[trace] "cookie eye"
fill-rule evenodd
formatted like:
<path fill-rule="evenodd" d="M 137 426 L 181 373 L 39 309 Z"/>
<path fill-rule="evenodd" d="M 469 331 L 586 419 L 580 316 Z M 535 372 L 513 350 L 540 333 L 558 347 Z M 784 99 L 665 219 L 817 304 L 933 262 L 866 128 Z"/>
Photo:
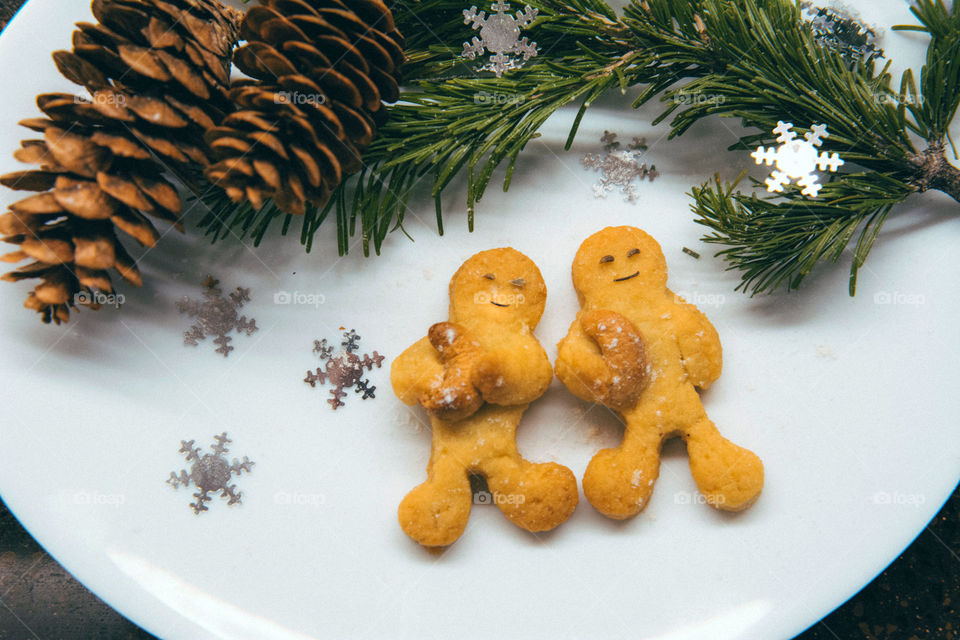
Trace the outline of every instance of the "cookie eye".
<path fill-rule="evenodd" d="M 635 248 L 631 249 L 627 252 L 626 257 L 629 258 L 640 253 L 640 251 L 638 248 Z"/>
<path fill-rule="evenodd" d="M 601 264 L 605 263 L 609 263 L 614 261 L 614 257 L 613 256 L 608 254 L 600 258 L 600 262 Z"/>
<path fill-rule="evenodd" d="M 525 286 L 525 280 L 522 278 L 516 278 L 510 281 L 514 286 L 521 287 Z"/>
<path fill-rule="evenodd" d="M 490 280 L 495 280 L 495 275 L 492 273 L 487 273 L 483 275 L 483 278 Z"/>

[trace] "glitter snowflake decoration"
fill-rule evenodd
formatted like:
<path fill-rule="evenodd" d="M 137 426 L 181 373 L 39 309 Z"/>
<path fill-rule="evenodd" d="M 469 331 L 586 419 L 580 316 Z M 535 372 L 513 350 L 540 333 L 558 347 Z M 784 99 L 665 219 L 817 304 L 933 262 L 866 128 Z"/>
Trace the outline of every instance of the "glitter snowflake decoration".
<path fill-rule="evenodd" d="M 659 174 L 654 165 L 649 166 L 640 160 L 647 149 L 645 139 L 634 137 L 632 143 L 622 149 L 616 134 L 606 130 L 600 140 L 604 147 L 605 155 L 587 153 L 582 159 L 582 164 L 588 169 L 593 169 L 601 173 L 600 180 L 592 186 L 596 198 L 605 198 L 609 192 L 619 187 L 629 203 L 638 200 L 635 181 L 647 178 L 652 182 Z"/>
<path fill-rule="evenodd" d="M 538 52 L 536 43 L 529 42 L 527 37 L 520 38 L 520 30 L 530 24 L 538 14 L 538 10 L 527 6 L 524 11 L 517 11 L 513 17 L 505 12 L 510 9 L 510 4 L 497 0 L 490 9 L 497 12 L 489 16 L 483 11 L 478 12 L 476 5 L 467 10 L 463 10 L 464 24 L 472 24 L 473 29 L 480 29 L 479 38 L 475 36 L 471 41 L 463 44 L 462 57 L 472 60 L 488 51 L 491 55 L 488 63 L 478 69 L 493 71 L 497 77 L 501 77 L 505 71 L 521 67 L 523 63 L 517 59 L 521 55 L 524 62 L 536 56 Z"/>
<path fill-rule="evenodd" d="M 810 23 L 814 38 L 820 46 L 836 52 L 853 62 L 866 62 L 883 57 L 884 53 L 876 44 L 877 31 L 861 23 L 845 9 L 817 6 L 812 2 L 806 1 L 801 3 L 802 15 L 805 20 Z"/>
<path fill-rule="evenodd" d="M 204 299 L 198 301 L 185 297 L 176 303 L 179 311 L 197 319 L 196 323 L 184 332 L 184 345 L 196 346 L 208 336 L 216 336 L 213 342 L 219 346 L 215 351 L 226 357 L 235 348 L 230 345 L 232 338 L 226 334 L 234 330 L 249 335 L 258 330 L 255 320 L 238 314 L 238 309 L 250 300 L 249 289 L 239 287 L 227 297 L 223 297 L 222 293 L 218 286 L 219 282 L 209 275 L 204 283 Z"/>
<path fill-rule="evenodd" d="M 775 163 L 777 167 L 765 181 L 769 192 L 782 192 L 784 186 L 794 180 L 803 187 L 801 194 L 815 198 L 822 187 L 818 180 L 817 175 L 813 173 L 815 169 L 835 171 L 844 163 L 835 152 L 828 156 L 826 152 L 817 153 L 817 149 L 829 135 L 826 125 L 813 125 L 802 140 L 797 139 L 797 134 L 792 131 L 793 124 L 779 121 L 773 132 L 779 134 L 777 140 L 781 146 L 767 148 L 760 146 L 751 155 L 758 165 L 764 163 L 769 166 Z"/>
<path fill-rule="evenodd" d="M 222 498 L 228 498 L 228 505 L 241 504 L 242 492 L 236 491 L 236 485 L 228 484 L 234 475 L 240 476 L 245 470 L 248 474 L 255 463 L 244 456 L 242 462 L 235 458 L 230 464 L 224 454 L 228 453 L 227 444 L 232 442 L 225 432 L 214 436 L 214 442 L 211 446 L 211 453 L 201 455 L 202 449 L 194 446 L 195 440 L 181 441 L 180 453 L 186 454 L 186 462 L 193 462 L 190 471 L 171 472 L 168 482 L 174 489 L 192 484 L 198 489 L 193 495 L 196 501 L 189 504 L 197 515 L 208 510 L 206 503 L 211 501 L 210 493 L 219 491 Z"/>
<path fill-rule="evenodd" d="M 334 349 L 326 339 L 314 341 L 314 352 L 326 365 L 307 372 L 304 382 L 315 388 L 318 383 L 322 385 L 330 384 L 328 404 L 335 410 L 345 404 L 343 400 L 347 395 L 346 390 L 351 388 L 364 400 L 375 397 L 376 386 L 372 385 L 369 379 L 364 378 L 365 372 L 372 371 L 373 367 L 381 368 L 384 357 L 375 350 L 369 355 L 358 356 L 355 352 L 359 350 L 360 336 L 352 329 L 343 333 L 341 342 L 342 352 L 334 358 Z"/>

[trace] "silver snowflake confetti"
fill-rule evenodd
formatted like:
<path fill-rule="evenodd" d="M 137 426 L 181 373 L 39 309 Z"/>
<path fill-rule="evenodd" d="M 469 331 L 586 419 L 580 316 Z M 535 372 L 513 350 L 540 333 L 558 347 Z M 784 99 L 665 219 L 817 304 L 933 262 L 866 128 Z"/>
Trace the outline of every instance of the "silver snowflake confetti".
<path fill-rule="evenodd" d="M 319 356 L 321 360 L 324 360 L 331 356 L 334 348 L 329 346 L 327 340 L 323 339 L 324 340 L 314 340 L 314 346 L 313 353 Z"/>
<path fill-rule="evenodd" d="M 776 168 L 766 180 L 768 192 L 782 192 L 784 186 L 794 180 L 803 188 L 801 194 L 815 198 L 822 187 L 813 171 L 818 168 L 822 171 L 827 170 L 834 172 L 845 163 L 836 152 L 829 155 L 825 152 L 817 153 L 817 149 L 829 135 L 826 125 L 813 125 L 801 141 L 792 129 L 794 124 L 779 121 L 773 132 L 779 134 L 777 140 L 781 146 L 766 148 L 760 145 L 751 155 L 758 165 L 765 163 L 768 167 L 776 162 Z"/>
<path fill-rule="evenodd" d="M 226 334 L 236 329 L 238 334 L 244 333 L 248 336 L 258 330 L 255 320 L 239 315 L 237 310 L 250 300 L 249 289 L 239 287 L 225 298 L 218 286 L 219 281 L 208 276 L 204 283 L 204 300 L 193 300 L 188 297 L 182 298 L 177 304 L 179 311 L 197 319 L 196 323 L 184 332 L 184 345 L 196 346 L 208 336 L 216 336 L 213 342 L 219 346 L 215 351 L 226 357 L 235 348 L 230 345 L 232 338 Z"/>
<path fill-rule="evenodd" d="M 801 2 L 802 16 L 811 26 L 814 38 L 820 46 L 838 53 L 852 62 L 867 62 L 883 57 L 885 52 L 876 45 L 878 35 L 876 30 L 863 24 L 845 9 L 816 6 L 812 1 Z"/>
<path fill-rule="evenodd" d="M 621 148 L 621 143 L 616 140 L 617 134 L 606 130 L 600 140 L 604 147 L 605 155 L 587 153 L 582 159 L 583 167 L 601 172 L 600 180 L 593 185 L 594 197 L 605 198 L 608 193 L 619 187 L 628 202 L 635 202 L 639 196 L 636 190 L 636 182 L 646 178 L 652 181 L 660 175 L 654 164 L 649 166 L 640 160 L 647 149 L 645 139 L 636 137 L 625 148 Z"/>
<path fill-rule="evenodd" d="M 342 334 L 341 346 L 344 350 L 338 355 L 333 357 L 333 347 L 329 346 L 327 339 L 315 340 L 313 352 L 326 364 L 313 370 L 308 370 L 304 381 L 313 388 L 318 384 L 332 386 L 329 390 L 330 398 L 326 401 L 334 410 L 346 404 L 342 401 L 347 397 L 346 390 L 352 388 L 363 400 L 375 398 L 376 386 L 372 385 L 369 379 L 364 379 L 365 372 L 372 371 L 373 367 L 381 368 L 384 357 L 375 350 L 371 354 L 357 355 L 361 336 L 352 329 Z"/>
<path fill-rule="evenodd" d="M 211 501 L 210 493 L 219 491 L 221 497 L 228 499 L 227 505 L 241 504 L 242 492 L 236 491 L 236 484 L 229 484 L 232 477 L 241 475 L 245 471 L 249 474 L 254 463 L 245 456 L 242 461 L 235 458 L 229 463 L 224 454 L 229 451 L 226 445 L 232 442 L 224 432 L 214 437 L 214 442 L 210 448 L 212 453 L 202 454 L 202 448 L 194 446 L 195 440 L 182 441 L 179 453 L 186 454 L 186 462 L 193 462 L 190 471 L 171 472 L 167 482 L 175 489 L 193 484 L 198 490 L 192 495 L 197 501 L 189 504 L 196 514 L 209 510 L 206 503 Z"/>
<path fill-rule="evenodd" d="M 463 44 L 462 57 L 472 60 L 486 52 L 491 53 L 488 63 L 477 69 L 493 71 L 497 77 L 501 77 L 504 72 L 521 67 L 525 61 L 536 56 L 538 52 L 536 43 L 529 42 L 527 37 L 520 38 L 520 29 L 526 27 L 534 20 L 538 13 L 537 9 L 526 6 L 524 11 L 518 11 L 513 15 L 506 14 L 511 5 L 499 0 L 490 7 L 496 13 L 489 16 L 483 11 L 477 11 L 477 7 L 473 6 L 468 10 L 463 10 L 464 23 L 472 25 L 473 30 L 480 29 L 479 37 L 473 37 L 471 41 Z M 517 58 L 522 57 L 522 62 Z"/>
<path fill-rule="evenodd" d="M 343 334 L 343 340 L 341 345 L 346 351 L 351 353 L 355 351 L 359 348 L 359 340 L 362 338 L 357 334 L 355 330 L 351 329 L 351 330 Z"/>

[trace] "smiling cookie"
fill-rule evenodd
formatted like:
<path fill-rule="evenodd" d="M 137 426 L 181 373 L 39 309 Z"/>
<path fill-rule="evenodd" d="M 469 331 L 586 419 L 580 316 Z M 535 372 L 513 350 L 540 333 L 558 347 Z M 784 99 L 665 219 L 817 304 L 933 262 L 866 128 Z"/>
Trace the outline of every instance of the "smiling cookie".
<path fill-rule="evenodd" d="M 662 441 L 672 436 L 682 436 L 686 442 L 692 476 L 709 505 L 734 512 L 750 506 L 761 493 L 764 478 L 762 462 L 755 454 L 724 439 L 703 408 L 697 389 L 705 389 L 719 377 L 722 365 L 722 353 L 718 333 L 701 311 L 667 289 L 667 266 L 659 243 L 640 229 L 626 226 L 606 228 L 586 239 L 577 252 L 572 268 L 573 282 L 582 308 L 559 347 L 556 375 L 572 393 L 587 401 L 602 404 L 616 411 L 625 424 L 624 437 L 619 447 L 601 450 L 592 458 L 583 478 L 584 495 L 595 508 L 608 517 L 622 519 L 638 514 L 648 503 L 658 474 Z"/>
<path fill-rule="evenodd" d="M 532 332 L 543 314 L 547 288 L 535 263 L 511 247 L 480 252 L 466 261 L 451 279 L 449 320 L 431 325 L 428 335 L 411 346 L 392 363 L 391 380 L 395 393 L 407 405 L 421 404 L 431 418 L 432 444 L 427 481 L 412 490 L 400 504 L 398 516 L 402 529 L 413 539 L 427 547 L 442 547 L 454 543 L 467 524 L 473 500 L 468 476 L 476 473 L 485 477 L 491 492 L 490 498 L 513 523 L 532 532 L 552 529 L 570 517 L 579 500 L 576 480 L 568 468 L 555 463 L 532 463 L 522 458 L 516 446 L 516 429 L 528 404 L 543 394 L 552 379 L 551 362 Z"/>

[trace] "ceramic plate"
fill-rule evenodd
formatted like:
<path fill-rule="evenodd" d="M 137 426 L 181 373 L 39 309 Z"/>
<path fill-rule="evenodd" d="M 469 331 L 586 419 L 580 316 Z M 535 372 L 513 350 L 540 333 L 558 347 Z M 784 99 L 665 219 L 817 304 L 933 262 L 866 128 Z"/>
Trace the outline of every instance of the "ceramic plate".
<path fill-rule="evenodd" d="M 573 112 L 558 113 L 521 161 L 508 195 L 492 187 L 478 208 L 475 233 L 466 232 L 463 184 L 446 194 L 446 236 L 435 233 L 432 202 L 417 199 L 405 220 L 410 239 L 393 232 L 380 258 L 363 258 L 355 240 L 349 257 L 338 258 L 333 225 L 326 226 L 310 256 L 291 238 L 270 238 L 256 251 L 236 238 L 211 247 L 192 224 L 185 235 L 166 230 L 159 246 L 141 257 L 145 287 L 123 289 L 123 308 L 77 313 L 66 327 L 44 326 L 21 304 L 27 285 L 0 285 L 0 407 L 0 490 L 9 507 L 45 548 L 91 590 L 130 619 L 161 638 L 593 637 L 666 639 L 788 638 L 814 623 L 872 579 L 917 535 L 949 496 L 960 471 L 957 316 L 957 204 L 935 193 L 913 198 L 887 224 L 861 276 L 857 297 L 847 297 L 846 266 L 820 269 L 800 294 L 749 298 L 733 291 L 738 281 L 699 239 L 685 192 L 717 171 L 730 179 L 746 167 L 763 178 L 747 153 L 723 153 L 738 133 L 731 122 L 710 121 L 668 144 L 665 126 L 650 127 L 654 110 L 629 111 L 629 96 L 600 101 L 585 120 L 573 150 L 561 151 Z M 463 260 L 479 250 L 510 245 L 528 254 L 543 271 L 550 295 L 537 335 L 552 357 L 578 307 L 568 272 L 579 242 L 605 225 L 641 226 L 662 243 L 670 269 L 670 287 L 699 305 L 716 324 L 724 344 L 724 374 L 702 399 L 726 437 L 759 453 L 766 465 L 766 487 L 757 504 L 739 515 L 716 512 L 696 493 L 682 443 L 668 443 L 652 503 L 639 517 L 622 523 L 604 519 L 584 499 L 570 520 L 550 534 L 535 536 L 514 527 L 493 507 L 475 506 L 464 536 L 442 556 L 430 555 L 409 540 L 397 525 L 396 505 L 423 478 L 430 446 L 422 412 L 408 410 L 389 391 L 389 361 L 446 315 L 448 279 Z M 7 84 L 0 121 L 0 172 L 19 168 L 9 154 L 27 134 L 15 121 L 38 115 L 33 98 L 39 92 L 76 90 L 56 72 L 49 53 L 69 46 L 73 21 L 90 19 L 87 0 L 31 0 L 0 38 L 0 75 Z M 560 461 L 580 478 L 592 454 L 620 438 L 616 419 L 575 399 L 556 381 L 524 416 L 518 443 L 528 459 Z M 177 299 L 201 299 L 206 275 L 218 277 L 224 295 L 240 286 L 251 290 L 241 312 L 255 319 L 259 332 L 234 337 L 229 358 L 216 353 L 210 338 L 191 348 L 182 341 L 193 320 L 177 311 Z M 230 437 L 228 456 L 254 461 L 252 471 L 233 478 L 243 502 L 232 506 L 216 495 L 205 513 L 194 515 L 191 492 L 165 482 L 187 464 L 179 450 L 184 439 L 207 452 L 222 431 Z M 376 398 L 365 400 L 351 392 L 337 412 L 326 403 L 327 389 L 304 384 L 304 372 L 319 365 L 312 341 L 338 343 L 349 329 L 360 335 L 359 352 L 385 354 L 385 366 L 368 373 Z M 599 178 L 579 163 L 584 153 L 600 151 L 603 131 L 648 138 L 647 158 L 663 175 L 638 187 L 640 201 L 630 204 L 617 192 L 596 200 L 592 187 Z M 913 21 L 904 2 L 860 3 L 867 21 L 882 28 L 881 44 L 898 64 L 920 67 L 925 46 L 922 35 L 889 32 L 889 25 Z M 16 198 L 4 190 L 3 206 Z"/>

